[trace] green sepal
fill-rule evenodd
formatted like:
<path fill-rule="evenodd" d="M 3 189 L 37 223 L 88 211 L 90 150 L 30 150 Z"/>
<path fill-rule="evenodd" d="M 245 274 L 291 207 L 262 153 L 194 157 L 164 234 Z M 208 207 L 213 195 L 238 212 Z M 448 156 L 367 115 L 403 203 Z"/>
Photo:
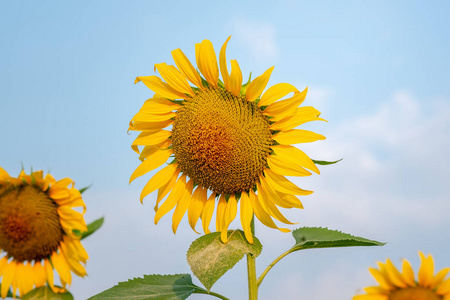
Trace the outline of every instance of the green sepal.
<path fill-rule="evenodd" d="M 319 227 L 303 227 L 293 231 L 292 234 L 296 241 L 296 243 L 290 250 L 290 252 L 301 250 L 316 248 L 350 247 L 357 246 L 383 246 L 385 243 L 380 242 L 360 237 L 355 236 L 335 230 Z"/>
<path fill-rule="evenodd" d="M 228 271 L 248 253 L 256 257 L 261 253 L 262 245 L 256 237 L 253 237 L 254 243 L 249 245 L 242 230 L 230 230 L 228 233 L 228 241 L 226 244 L 221 241 L 221 232 L 210 233 L 199 238 L 192 243 L 187 253 L 187 260 L 193 273 L 207 289 L 209 291 L 216 281 Z"/>
<path fill-rule="evenodd" d="M 87 231 L 83 232 L 80 232 L 82 231 L 75 229 L 71 231 L 77 236 L 81 236 L 81 240 L 84 239 L 89 236 L 95 232 L 103 225 L 104 221 L 104 217 L 102 217 L 94 221 L 87 225 Z"/>
<path fill-rule="evenodd" d="M 92 187 L 92 184 L 83 188 L 79 189 L 80 194 L 82 194 L 87 190 Z"/>
<path fill-rule="evenodd" d="M 73 295 L 69 292 L 61 293 L 55 293 L 47 286 L 43 286 L 45 287 L 40 287 L 35 289 L 24 295 L 21 299 L 24 300 L 72 300 L 74 299 Z"/>
<path fill-rule="evenodd" d="M 312 160 L 315 164 L 320 165 L 329 165 L 337 163 L 343 160 L 343 158 L 339 159 L 341 160 L 334 161 L 330 161 L 332 162 L 328 161 Z"/>
<path fill-rule="evenodd" d="M 204 289 L 193 284 L 192 281 L 191 275 L 187 274 L 178 274 L 174 275 L 144 275 L 143 278 L 137 278 L 131 279 L 125 282 L 120 282 L 115 286 L 96 295 L 87 300 L 144 300 L 148 299 L 169 300 L 184 300 L 194 293 L 207 293 Z"/>

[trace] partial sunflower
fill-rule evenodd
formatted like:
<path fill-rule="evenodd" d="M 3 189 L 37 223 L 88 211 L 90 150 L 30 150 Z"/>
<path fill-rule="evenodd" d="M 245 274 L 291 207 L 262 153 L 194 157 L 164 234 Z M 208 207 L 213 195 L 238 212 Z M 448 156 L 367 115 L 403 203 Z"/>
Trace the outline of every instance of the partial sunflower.
<path fill-rule="evenodd" d="M 156 94 L 147 100 L 130 122 L 129 130 L 142 131 L 132 144 L 132 148 L 139 154 L 142 162 L 130 177 L 131 181 L 169 162 L 150 179 L 142 191 L 140 200 L 158 189 L 155 223 L 176 206 L 173 216 L 174 233 L 187 210 L 189 224 L 194 231 L 196 223 L 201 217 L 204 232 L 209 234 L 209 225 L 216 206 L 216 230 L 221 232 L 222 241 L 227 242 L 227 228 L 237 215 L 238 200 L 240 203 L 240 218 L 247 240 L 253 243 L 250 225 L 254 214 L 266 226 L 288 232 L 287 228 L 278 228 L 272 218 L 287 224 L 293 224 L 283 216 L 278 208 L 304 208 L 296 196 L 308 195 L 313 192 L 298 188 L 283 176 L 308 176 L 312 174 L 307 169 L 319 173 L 315 164 L 304 152 L 290 145 L 326 139 L 322 135 L 294 128 L 307 122 L 319 120 L 320 112 L 311 106 L 299 107 L 306 97 L 307 89 L 301 92 L 289 83 L 279 83 L 269 88 L 262 94 L 269 80 L 273 67 L 246 84 L 242 84 L 242 73 L 236 60 L 231 60 L 231 73 L 228 72 L 226 53 L 229 37 L 221 48 L 219 59 L 222 82 L 219 78 L 219 68 L 212 43 L 207 39 L 195 45 L 197 66 L 203 78 L 179 48 L 171 52 L 177 67 L 163 63 L 154 65 L 164 81 L 156 76 L 137 76 L 135 83 L 141 81 Z M 160 202 L 168 195 L 166 199 L 159 208 Z M 138 146 L 145 146 L 140 153 Z M 280 99 L 292 93 L 290 98 Z M 196 86 L 191 86 L 188 81 Z"/>
<path fill-rule="evenodd" d="M 5 298 L 11 286 L 14 295 L 18 292 L 21 297 L 33 289 L 48 284 L 54 292 L 64 292 L 66 288 L 71 282 L 71 272 L 83 278 L 86 274 L 84 265 L 89 257 L 80 242 L 80 237 L 74 234 L 74 230 L 83 232 L 87 230 L 83 215 L 86 208 L 79 191 L 74 188 L 72 179 L 67 178 L 56 181 L 49 173 L 44 177 L 42 171 L 37 171 L 27 175 L 22 171 L 17 178 L 10 177 L 6 171 L 0 167 L 0 270 L 1 284 L 0 297 Z M 54 287 L 54 268 L 59 275 L 62 288 Z M 76 207 L 83 208 L 83 213 L 72 210 Z"/>
<path fill-rule="evenodd" d="M 385 264 L 378 262 L 379 269 L 369 268 L 370 272 L 379 284 L 379 286 L 367 287 L 363 290 L 368 294 L 354 296 L 352 300 L 450 300 L 450 278 L 444 279 L 450 270 L 450 268 L 444 268 L 434 275 L 434 261 L 431 255 L 426 256 L 420 251 L 421 265 L 418 274 L 418 280 L 415 279 L 414 272 L 410 264 L 407 260 L 403 260 L 402 271 L 397 270 L 391 261 L 387 259 Z"/>

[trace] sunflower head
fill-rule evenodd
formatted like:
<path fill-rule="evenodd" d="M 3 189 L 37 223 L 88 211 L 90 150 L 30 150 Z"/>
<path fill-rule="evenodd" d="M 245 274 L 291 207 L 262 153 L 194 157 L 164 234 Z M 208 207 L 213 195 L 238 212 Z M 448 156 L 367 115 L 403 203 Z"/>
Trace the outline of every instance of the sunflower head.
<path fill-rule="evenodd" d="M 420 251 L 421 265 L 417 277 L 415 277 L 414 272 L 409 261 L 403 259 L 402 271 L 398 270 L 388 258 L 385 263 L 378 262 L 379 269 L 373 268 L 368 268 L 380 286 L 364 287 L 366 294 L 354 296 L 353 300 L 445 300 L 450 299 L 450 278 L 446 279 L 445 278 L 450 270 L 450 268 L 444 268 L 434 275 L 434 261 L 431 255 L 426 256 Z"/>
<path fill-rule="evenodd" d="M 216 230 L 222 232 L 222 240 L 226 241 L 228 227 L 236 216 L 238 203 L 240 203 L 240 218 L 248 241 L 253 242 L 249 223 L 254 215 L 266 225 L 278 229 L 272 218 L 288 224 L 293 224 L 280 213 L 279 208 L 303 208 L 297 196 L 307 195 L 313 192 L 300 189 L 283 176 L 307 176 L 312 174 L 307 169 L 320 173 L 309 157 L 300 150 L 290 145 L 325 139 L 322 135 L 294 128 L 309 121 L 321 120 L 319 111 L 309 106 L 299 107 L 305 99 L 307 90 L 300 91 L 288 83 L 275 84 L 264 92 L 274 67 L 246 84 L 242 83 L 242 73 L 236 60 L 230 60 L 231 69 L 229 73 L 226 52 L 229 37 L 221 48 L 218 63 L 212 43 L 207 40 L 195 45 L 198 72 L 179 48 L 171 52 L 177 67 L 163 63 L 154 65 L 160 76 L 139 76 L 135 82 L 141 81 L 156 94 L 147 100 L 139 111 L 131 120 L 129 130 L 142 131 L 131 146 L 140 155 L 141 164 L 132 175 L 130 181 L 168 163 L 150 179 L 141 194 L 141 199 L 158 189 L 155 222 L 175 207 L 173 218 L 174 233 L 187 210 L 190 225 L 195 230 L 196 221 L 201 217 L 204 231 L 208 233 L 212 214 L 216 209 Z M 159 203 L 165 199 L 160 208 Z"/>
<path fill-rule="evenodd" d="M 80 276 L 85 276 L 86 272 L 83 265 L 89 257 L 80 242 L 80 238 L 73 234 L 74 230 L 81 231 L 87 230 L 83 215 L 85 209 L 85 205 L 78 190 L 73 187 L 73 181 L 67 178 L 57 181 L 49 174 L 44 177 L 42 171 L 32 172 L 29 176 L 22 171 L 18 178 L 11 177 L 0 167 L 0 266 L 1 286 L 0 295 L 3 299 L 11 286 L 15 295 L 17 289 L 21 297 L 35 287 L 39 287 L 47 282 L 54 291 L 65 290 L 54 287 L 53 272 L 53 267 L 58 273 L 63 287 L 71 283 L 71 271 Z M 83 213 L 73 210 L 76 206 L 83 208 Z"/>

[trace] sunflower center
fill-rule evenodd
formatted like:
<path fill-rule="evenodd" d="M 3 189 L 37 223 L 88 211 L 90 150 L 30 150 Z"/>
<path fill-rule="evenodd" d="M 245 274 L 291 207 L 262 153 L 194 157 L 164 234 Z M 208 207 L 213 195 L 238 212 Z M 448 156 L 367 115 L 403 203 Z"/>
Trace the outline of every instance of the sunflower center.
<path fill-rule="evenodd" d="M 20 262 L 33 260 L 38 261 L 47 257 L 57 249 L 63 239 L 63 230 L 60 223 L 56 203 L 44 192 L 37 187 L 28 185 L 20 186 L 6 186 L 0 187 L 0 249 L 6 252 L 8 257 L 13 257 L 15 260 Z"/>
<path fill-rule="evenodd" d="M 442 298 L 433 291 L 429 289 L 420 287 L 409 287 L 411 288 L 400 289 L 393 292 L 391 294 L 388 299 L 391 300 L 441 300 Z"/>
<path fill-rule="evenodd" d="M 272 140 L 268 120 L 262 113 L 255 103 L 246 101 L 245 97 L 235 96 L 225 90 L 220 88 L 198 91 L 195 95 L 183 101 L 183 107 L 178 110 L 172 131 L 172 140 L 175 157 L 183 173 L 187 174 L 194 182 L 218 193 L 231 194 L 247 191 L 253 187 L 267 165 L 267 158 L 271 150 Z"/>

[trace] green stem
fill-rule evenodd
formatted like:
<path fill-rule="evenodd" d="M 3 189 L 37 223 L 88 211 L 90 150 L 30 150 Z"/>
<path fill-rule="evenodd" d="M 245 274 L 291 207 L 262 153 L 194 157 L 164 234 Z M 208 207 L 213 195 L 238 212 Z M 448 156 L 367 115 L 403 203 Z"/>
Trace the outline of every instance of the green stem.
<path fill-rule="evenodd" d="M 247 262 L 248 278 L 249 296 L 249 300 L 257 300 L 258 298 L 258 287 L 257 283 L 256 266 L 255 258 L 252 254 L 248 253 L 247 256 Z M 251 227 L 252 235 L 255 236 L 254 222 L 254 218 L 253 218 L 251 223 Z"/>
<path fill-rule="evenodd" d="M 271 263 L 264 271 L 258 279 L 257 284 L 258 288 L 259 287 L 264 278 L 274 265 L 284 257 L 290 253 L 291 253 L 291 250 L 289 250 L 282 254 Z"/>
<path fill-rule="evenodd" d="M 224 296 L 214 292 L 210 291 L 209 292 L 205 290 L 197 290 L 199 291 L 195 291 L 194 293 L 201 294 L 205 294 L 217 297 L 217 298 L 225 300 L 230 300 L 230 299 Z"/>

